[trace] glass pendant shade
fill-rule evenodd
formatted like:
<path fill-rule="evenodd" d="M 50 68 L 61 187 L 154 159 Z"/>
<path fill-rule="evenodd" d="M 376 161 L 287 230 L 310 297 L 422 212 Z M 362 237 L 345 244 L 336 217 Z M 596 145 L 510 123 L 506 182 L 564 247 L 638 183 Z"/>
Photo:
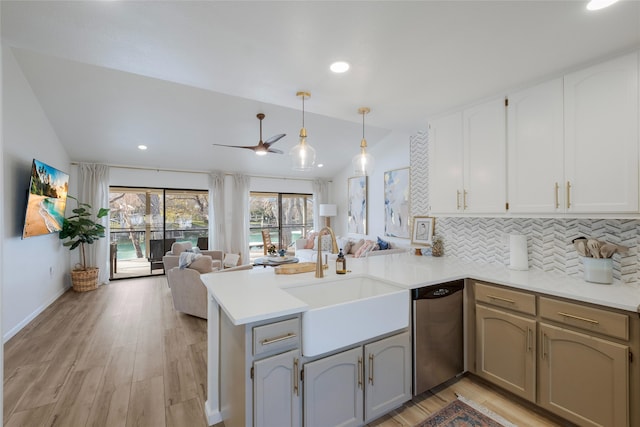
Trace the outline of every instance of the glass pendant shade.
<path fill-rule="evenodd" d="M 370 109 L 366 107 L 359 108 L 357 112 L 363 116 L 363 136 L 360 145 L 360 153 L 354 156 L 352 160 L 353 171 L 356 176 L 369 176 L 373 171 L 375 163 L 374 157 L 366 151 L 367 147 L 367 143 L 365 137 L 365 115 L 369 113 Z"/>
<path fill-rule="evenodd" d="M 303 127 L 301 134 L 299 143 L 292 148 L 289 153 L 292 163 L 292 169 L 299 171 L 308 171 L 312 170 L 315 164 L 316 150 L 306 143 L 306 131 Z"/>
<path fill-rule="evenodd" d="M 305 98 L 310 98 L 310 93 L 306 92 L 298 92 L 296 95 L 302 98 L 302 127 L 300 131 L 300 136 L 299 143 L 292 148 L 289 152 L 292 164 L 292 169 L 298 171 L 309 171 L 313 169 L 315 165 L 316 150 L 306 142 L 307 134 L 306 129 L 304 126 L 304 104 Z"/>
<path fill-rule="evenodd" d="M 374 168 L 375 163 L 375 159 L 371 154 L 367 153 L 363 147 L 360 153 L 356 155 L 352 158 L 353 171 L 356 176 L 367 176 L 371 174 Z"/>

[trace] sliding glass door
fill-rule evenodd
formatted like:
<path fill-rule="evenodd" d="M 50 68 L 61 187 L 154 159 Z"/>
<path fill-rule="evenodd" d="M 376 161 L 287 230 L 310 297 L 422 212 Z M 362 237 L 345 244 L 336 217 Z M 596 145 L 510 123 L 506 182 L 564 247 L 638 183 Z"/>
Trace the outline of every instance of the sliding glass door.
<path fill-rule="evenodd" d="M 120 187 L 110 187 L 110 227 L 111 275 L 113 279 L 163 274 L 162 257 L 175 241 L 189 241 L 203 249 L 208 249 L 208 190 L 184 190 Z"/>

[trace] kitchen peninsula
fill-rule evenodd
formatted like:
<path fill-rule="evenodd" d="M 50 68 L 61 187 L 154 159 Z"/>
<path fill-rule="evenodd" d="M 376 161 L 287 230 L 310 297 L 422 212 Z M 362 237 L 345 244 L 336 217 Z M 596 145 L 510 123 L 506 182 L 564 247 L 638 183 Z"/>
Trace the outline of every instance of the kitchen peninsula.
<path fill-rule="evenodd" d="M 465 300 L 466 326 L 466 370 L 502 386 L 499 375 L 486 371 L 481 362 L 489 353 L 484 353 L 484 325 L 487 311 L 504 316 L 522 318 L 528 322 L 523 337 L 527 353 L 522 359 L 539 366 L 532 373 L 553 375 L 553 369 L 544 368 L 544 363 L 562 355 L 563 349 L 554 347 L 554 334 L 568 331 L 581 339 L 580 348 L 591 342 L 612 347 L 630 360 L 633 354 L 640 355 L 640 285 L 616 282 L 610 285 L 598 285 L 557 273 L 548 273 L 537 270 L 517 271 L 498 265 L 480 264 L 449 257 L 436 258 L 415 256 L 408 254 L 396 254 L 387 256 L 355 260 L 349 264 L 352 272 L 346 278 L 364 276 L 392 283 L 407 290 L 466 278 Z M 312 273 L 292 275 L 277 275 L 270 269 L 255 269 L 227 274 L 205 274 L 202 278 L 209 291 L 209 359 L 207 415 L 211 424 L 224 418 L 227 425 L 235 425 L 233 418 L 241 417 L 238 425 L 258 425 L 260 406 L 252 392 L 252 376 L 260 367 L 260 350 L 256 348 L 256 336 L 260 334 L 260 327 L 276 324 L 283 329 L 274 335 L 284 346 L 262 355 L 278 356 L 293 352 L 292 362 L 273 368 L 282 370 L 289 364 L 288 378 L 294 382 L 293 400 L 286 403 L 292 412 L 289 418 L 292 425 L 302 425 L 301 406 L 305 406 L 305 417 L 309 411 L 299 378 L 305 362 L 317 360 L 299 354 L 304 335 L 300 338 L 300 319 L 311 306 L 287 292 L 288 287 L 332 282 L 341 278 L 329 269 L 324 279 L 316 279 Z M 546 402 L 541 399 L 546 397 L 544 377 L 539 379 L 539 388 L 527 397 L 531 402 L 565 417 L 576 416 L 572 421 L 589 425 L 589 417 L 601 421 L 601 416 L 613 425 L 632 426 L 640 425 L 640 370 L 637 363 L 616 361 L 616 370 L 621 365 L 623 373 L 613 371 L 612 376 L 618 376 L 613 385 L 622 391 L 614 397 L 625 404 L 611 409 L 606 404 L 590 405 L 600 412 L 572 415 L 563 411 L 562 405 L 571 406 L 571 402 Z M 242 383 L 241 395 L 225 396 L 230 391 L 228 383 L 220 382 L 219 372 L 211 367 L 219 367 L 221 352 L 238 351 L 247 353 L 247 359 L 234 361 L 242 366 L 244 378 L 233 378 L 236 385 Z M 402 348 L 398 340 L 406 340 L 407 327 L 381 335 L 380 342 Z M 357 357 L 362 357 L 362 349 L 378 343 L 371 339 L 356 342 L 337 351 L 356 351 Z M 566 382 L 560 390 L 553 390 L 556 398 L 566 391 L 589 387 Z M 245 402 L 241 410 L 231 408 L 230 400 Z M 519 297 L 532 304 L 531 309 L 521 309 Z M 364 424 L 366 417 L 354 421 L 354 425 Z M 356 366 L 353 372 L 362 372 L 362 367 Z M 563 314 L 559 319 L 553 318 L 556 312 Z M 519 387 L 514 390 L 504 387 L 518 395 Z M 219 389 L 222 397 L 218 411 Z M 501 292 L 511 292 L 506 299 Z M 406 305 L 411 304 L 407 292 Z M 501 300 L 514 301 L 506 303 L 503 307 Z M 368 404 L 365 390 L 364 406 Z M 393 401 L 398 407 L 403 401 Z M 226 329 L 229 335 L 223 340 Z M 272 396 L 281 390 L 273 390 Z"/>

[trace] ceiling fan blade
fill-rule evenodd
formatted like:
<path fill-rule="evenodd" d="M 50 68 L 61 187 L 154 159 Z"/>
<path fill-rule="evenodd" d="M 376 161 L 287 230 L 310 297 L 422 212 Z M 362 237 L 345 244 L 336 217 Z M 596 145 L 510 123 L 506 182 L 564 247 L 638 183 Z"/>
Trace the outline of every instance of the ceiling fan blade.
<path fill-rule="evenodd" d="M 275 143 L 276 142 L 285 136 L 287 135 L 285 134 L 277 134 L 279 135 L 275 135 L 265 141 L 264 144 L 268 146 Z"/>
<path fill-rule="evenodd" d="M 211 145 L 226 147 L 231 148 L 239 148 L 248 149 L 254 151 L 258 147 L 256 146 L 236 146 L 232 145 L 216 144 L 215 143 Z"/>
<path fill-rule="evenodd" d="M 268 150 L 269 153 L 284 154 L 284 152 L 282 150 L 270 148 Z"/>

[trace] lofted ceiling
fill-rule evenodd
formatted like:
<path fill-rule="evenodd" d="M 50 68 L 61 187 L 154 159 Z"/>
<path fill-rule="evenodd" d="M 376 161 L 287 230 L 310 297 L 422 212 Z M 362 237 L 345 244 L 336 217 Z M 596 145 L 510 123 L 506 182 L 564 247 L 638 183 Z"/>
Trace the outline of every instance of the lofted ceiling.
<path fill-rule="evenodd" d="M 332 178 L 356 154 L 362 134 L 362 120 L 356 110 L 363 105 L 372 108 L 366 119 L 366 139 L 372 148 L 386 138 L 397 138 L 404 144 L 408 135 L 425 129 L 428 116 L 523 86 L 603 58 L 640 48 L 640 1 L 625 0 L 598 12 L 586 11 L 586 0 L 555 1 L 474 1 L 107 1 L 1 1 L 2 39 L 12 52 L 72 160 L 179 170 L 219 170 L 271 176 Z M 323 168 L 308 173 L 291 171 L 288 156 L 273 154 L 260 157 L 247 150 L 211 146 L 213 144 L 256 145 L 260 136 L 256 113 L 264 113 L 263 138 L 284 132 L 288 135 L 273 146 L 287 153 L 297 142 L 302 121 L 301 102 L 294 94 L 303 89 L 313 94 L 305 104 L 305 126 Z M 339 76 L 329 72 L 328 65 L 335 60 L 349 61 L 352 70 Z M 143 153 L 136 148 L 139 143 L 150 147 Z"/>

